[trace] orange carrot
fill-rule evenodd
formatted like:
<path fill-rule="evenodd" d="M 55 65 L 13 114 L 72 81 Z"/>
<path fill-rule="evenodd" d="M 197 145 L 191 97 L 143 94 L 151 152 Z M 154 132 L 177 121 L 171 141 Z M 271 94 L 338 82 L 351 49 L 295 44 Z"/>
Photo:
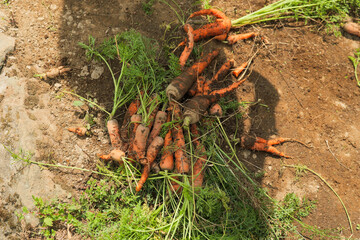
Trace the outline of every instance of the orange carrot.
<path fill-rule="evenodd" d="M 220 105 L 216 103 L 217 104 L 212 104 L 214 105 L 210 107 L 209 114 L 211 115 L 218 116 L 222 116 L 223 114 L 223 113 L 222 109 Z"/>
<path fill-rule="evenodd" d="M 185 144 L 185 140 L 182 128 L 180 123 L 177 123 L 172 130 L 173 136 L 173 140 L 175 144 L 176 148 L 176 150 L 174 154 L 175 158 L 175 164 L 176 172 L 181 174 L 190 172 L 190 161 L 186 155 L 185 151 L 186 149 Z M 178 119 L 179 119 L 181 114 L 179 105 L 175 104 L 174 105 L 174 117 Z"/>
<path fill-rule="evenodd" d="M 88 132 L 86 128 L 84 127 L 78 127 L 74 128 L 76 127 L 72 127 L 67 129 L 69 130 L 67 131 L 73 132 L 79 136 L 85 136 L 87 133 Z"/>
<path fill-rule="evenodd" d="M 187 94 L 190 96 L 193 96 L 198 95 L 203 93 L 203 89 L 205 81 L 205 77 L 203 76 L 199 76 L 196 81 L 189 90 Z"/>
<path fill-rule="evenodd" d="M 214 81 L 218 81 L 219 79 L 224 77 L 226 75 L 230 68 L 232 68 L 235 62 L 232 58 L 231 60 L 230 60 L 223 64 L 214 76 L 214 77 L 209 80 L 206 81 L 203 88 L 204 88 L 204 94 L 209 94 L 210 90 L 210 86 Z"/>
<path fill-rule="evenodd" d="M 173 171 L 174 165 L 173 152 L 171 148 L 172 142 L 172 131 L 170 127 L 167 133 L 166 133 L 164 141 L 164 145 L 163 149 L 164 149 L 160 162 L 160 168 L 163 170 Z M 172 121 L 171 120 L 171 114 L 168 114 L 167 121 L 168 122 Z"/>
<path fill-rule="evenodd" d="M 119 126 L 118 122 L 116 119 L 112 119 L 107 122 L 107 127 L 111 143 L 112 147 L 116 149 L 122 149 L 122 141 L 120 137 Z"/>
<path fill-rule="evenodd" d="M 190 24 L 186 24 L 184 27 L 184 29 L 187 33 L 187 41 L 184 49 L 179 59 L 181 68 L 183 71 L 184 65 L 185 67 L 186 62 L 190 55 L 192 51 L 194 46 L 193 29 Z"/>
<path fill-rule="evenodd" d="M 170 100 L 171 99 L 178 100 L 182 98 L 185 94 L 191 87 L 195 81 L 198 75 L 202 73 L 202 72 L 219 53 L 219 50 L 214 50 L 187 69 L 181 74 L 177 77 L 173 79 L 166 89 L 166 94 Z"/>
<path fill-rule="evenodd" d="M 120 132 L 121 133 L 120 135 L 123 142 L 129 142 L 129 122 L 131 117 L 138 111 L 138 107 L 140 106 L 140 101 L 137 97 L 134 101 L 132 101 L 127 110 L 125 114 Z"/>
<path fill-rule="evenodd" d="M 138 192 L 139 192 L 144 184 L 148 177 L 150 172 L 150 168 L 152 164 L 155 160 L 157 155 L 164 143 L 163 137 L 157 136 L 150 144 L 147 150 L 146 156 L 147 162 L 148 163 L 144 165 L 143 171 L 140 179 L 137 185 L 136 190 Z"/>
<path fill-rule="evenodd" d="M 241 145 L 245 148 L 258 151 L 263 151 L 271 153 L 274 155 L 287 158 L 291 158 L 291 157 L 286 155 L 282 152 L 278 151 L 275 147 L 271 146 L 274 145 L 282 143 L 286 141 L 286 139 L 278 138 L 279 139 L 266 140 L 262 138 L 258 137 L 254 138 L 247 136 L 243 136 L 241 139 Z"/>
<path fill-rule="evenodd" d="M 247 80 L 245 79 L 243 79 L 243 80 L 232 83 L 231 85 L 225 88 L 217 90 L 212 91 L 210 94 L 210 96 L 216 96 L 215 100 L 216 99 L 218 99 L 225 96 L 225 95 L 234 90 L 240 85 Z M 215 98 L 210 98 L 213 99 Z"/>
<path fill-rule="evenodd" d="M 148 143 L 151 143 L 154 139 L 157 135 L 158 136 L 161 130 L 162 125 L 166 122 L 167 117 L 167 113 L 163 111 L 158 111 L 156 114 L 153 126 L 148 139 Z"/>
<path fill-rule="evenodd" d="M 239 66 L 240 67 L 235 68 L 232 73 L 236 78 L 239 77 L 240 73 L 247 67 L 248 63 L 249 62 L 244 62 L 244 63 Z"/>
<path fill-rule="evenodd" d="M 348 22 L 346 23 L 345 23 L 343 27 L 346 32 L 353 35 L 360 37 L 360 25 L 356 23 L 352 22 Z"/>
<path fill-rule="evenodd" d="M 227 34 L 223 34 L 221 35 L 215 36 L 214 39 L 221 41 L 225 41 L 227 38 Z"/>
<path fill-rule="evenodd" d="M 136 159 L 139 161 L 140 161 L 145 158 L 146 149 L 146 145 L 149 133 L 149 127 L 145 126 L 144 124 L 140 124 L 137 128 L 135 133 L 135 137 L 134 137 L 132 150 L 134 151 Z"/>
<path fill-rule="evenodd" d="M 229 44 L 234 44 L 239 41 L 242 40 L 257 36 L 257 33 L 252 32 L 250 33 L 249 33 L 233 35 L 228 36 L 227 39 Z"/>
<path fill-rule="evenodd" d="M 133 144 L 136 132 L 138 127 L 141 123 L 142 119 L 142 116 L 138 114 L 134 114 L 131 118 L 130 123 L 131 124 L 130 137 L 129 136 L 130 141 L 129 141 L 130 143 L 127 150 L 128 154 L 128 158 L 134 160 L 135 160 L 136 156 L 136 154 L 133 150 Z"/>
<path fill-rule="evenodd" d="M 196 161 L 194 164 L 192 172 L 192 176 L 193 186 L 196 188 L 201 187 L 203 182 L 204 176 L 204 170 L 207 159 L 207 156 L 205 148 L 201 143 L 199 140 L 199 133 L 196 124 L 192 124 L 191 127 L 191 132 L 193 136 L 193 140 L 195 147 L 196 156 L 198 156 Z"/>
<path fill-rule="evenodd" d="M 100 159 L 108 161 L 109 160 L 113 160 L 120 164 L 123 164 L 123 158 L 125 157 L 125 153 L 121 150 L 117 149 L 115 149 L 111 151 L 110 154 L 104 155 L 99 155 L 99 157 Z"/>

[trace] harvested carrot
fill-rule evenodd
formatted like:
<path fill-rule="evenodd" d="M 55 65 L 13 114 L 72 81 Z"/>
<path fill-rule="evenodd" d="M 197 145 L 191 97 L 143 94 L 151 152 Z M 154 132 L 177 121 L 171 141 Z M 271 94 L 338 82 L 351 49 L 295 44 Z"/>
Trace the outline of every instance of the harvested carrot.
<path fill-rule="evenodd" d="M 343 27 L 346 32 L 353 35 L 360 37 L 360 25 L 356 23 L 352 22 L 347 22 Z"/>
<path fill-rule="evenodd" d="M 149 133 L 149 127 L 145 126 L 144 124 L 140 124 L 137 128 L 135 133 L 135 137 L 134 137 L 132 150 L 133 150 L 135 154 L 135 158 L 139 161 L 140 161 L 145 158 L 146 149 L 146 145 Z"/>
<path fill-rule="evenodd" d="M 239 41 L 242 40 L 250 38 L 257 36 L 257 33 L 253 32 L 249 33 L 241 34 L 232 35 L 228 36 L 227 39 L 228 43 L 230 44 L 234 44 Z"/>
<path fill-rule="evenodd" d="M 247 67 L 248 63 L 249 62 L 245 62 L 238 67 L 233 70 L 232 73 L 236 78 L 239 77 L 240 73 Z"/>
<path fill-rule="evenodd" d="M 140 105 L 140 101 L 137 97 L 134 101 L 132 101 L 127 110 L 124 116 L 124 117 L 120 132 L 121 140 L 124 142 L 129 142 L 129 124 L 132 116 L 137 112 Z"/>
<path fill-rule="evenodd" d="M 147 124 L 148 122 L 148 125 L 146 125 L 150 128 L 148 129 L 151 129 L 154 123 L 156 115 L 157 115 L 158 109 L 158 104 L 153 110 L 149 116 Z"/>
<path fill-rule="evenodd" d="M 125 153 L 122 150 L 118 149 L 114 149 L 109 153 L 111 154 L 103 155 L 99 155 L 99 157 L 100 159 L 108 161 L 109 160 L 113 160 L 120 164 L 124 163 L 123 162 L 123 158 L 125 157 Z"/>
<path fill-rule="evenodd" d="M 146 156 L 147 162 L 144 166 L 142 174 L 140 179 L 137 185 L 136 190 L 138 192 L 140 191 L 148 177 L 150 172 L 150 168 L 152 164 L 155 160 L 157 155 L 164 143 L 164 139 L 162 137 L 158 136 L 155 137 L 155 138 L 150 144 L 147 150 Z M 141 126 L 140 124 L 139 128 Z"/>
<path fill-rule="evenodd" d="M 223 112 L 221 106 L 217 103 L 215 104 L 214 104 L 210 107 L 209 114 L 215 116 L 222 116 L 223 114 Z"/>
<path fill-rule="evenodd" d="M 172 142 L 172 131 L 170 127 L 169 129 L 165 136 L 164 142 L 163 153 L 160 162 L 160 168 L 163 170 L 173 171 L 174 165 L 173 152 L 171 148 Z M 167 118 L 167 122 L 170 122 L 171 120 L 171 114 L 168 114 Z"/>
<path fill-rule="evenodd" d="M 202 15 L 212 15 L 216 17 L 218 19 L 213 23 L 207 24 L 193 31 L 193 34 L 194 42 L 196 42 L 202 39 L 219 36 L 218 38 L 223 39 L 224 39 L 227 34 L 230 30 L 231 26 L 231 21 L 225 14 L 220 11 L 216 9 L 205 9 L 192 13 L 189 18 L 191 18 Z M 186 41 L 186 40 L 179 44 L 180 46 L 185 45 Z"/>
<path fill-rule="evenodd" d="M 37 76 L 46 80 L 49 78 L 54 78 L 59 76 L 65 73 L 70 71 L 72 69 L 70 68 L 66 68 L 63 66 L 58 66 L 60 67 L 53 68 L 48 71 L 48 72 L 36 75 Z"/>
<path fill-rule="evenodd" d="M 199 76 L 196 81 L 193 85 L 189 90 L 187 94 L 190 96 L 193 96 L 198 95 L 203 93 L 203 90 L 205 82 L 205 77 L 203 76 Z"/>
<path fill-rule="evenodd" d="M 202 72 L 219 53 L 219 50 L 215 50 L 210 53 L 202 58 L 197 62 L 187 69 L 181 74 L 177 77 L 173 79 L 166 89 L 166 94 L 170 100 L 171 99 L 178 100 L 182 98 L 191 87 L 197 78 Z"/>
<path fill-rule="evenodd" d="M 288 140 L 281 138 L 269 140 L 266 140 L 262 138 L 258 137 L 254 138 L 247 136 L 243 136 L 241 139 L 241 145 L 245 148 L 258 151 L 263 151 L 271 153 L 274 155 L 287 158 L 291 158 L 291 157 L 286 155 L 282 152 L 279 151 L 274 147 L 271 145 L 276 145 L 284 142 Z"/>
<path fill-rule="evenodd" d="M 204 89 L 204 94 L 208 94 L 210 91 L 210 85 L 214 82 L 219 80 L 219 79 L 224 77 L 233 66 L 235 62 L 233 58 L 222 65 L 215 75 L 209 80 L 205 81 L 205 83 L 203 87 Z"/>
<path fill-rule="evenodd" d="M 205 165 L 207 160 L 207 156 L 205 148 L 201 143 L 199 140 L 199 133 L 196 124 L 192 124 L 190 128 L 192 134 L 193 140 L 195 147 L 196 156 L 198 156 L 196 161 L 194 164 L 192 171 L 192 176 L 193 186 L 196 188 L 201 187 L 203 182 L 205 169 Z"/>
<path fill-rule="evenodd" d="M 243 79 L 243 80 L 232 83 L 231 85 L 225 88 L 217 90 L 212 91 L 209 95 L 212 96 L 216 96 L 215 100 L 216 99 L 218 99 L 225 96 L 225 95 L 234 90 L 240 85 L 247 80 L 245 79 Z M 212 97 L 211 99 L 213 99 Z"/>
<path fill-rule="evenodd" d="M 130 136 L 129 138 L 130 140 L 128 144 L 127 150 L 128 154 L 128 158 L 134 160 L 136 159 L 136 154 L 133 150 L 133 144 L 136 132 L 136 131 L 138 127 L 141 123 L 142 119 L 142 116 L 138 114 L 136 114 L 132 116 L 130 122 Z"/>
<path fill-rule="evenodd" d="M 173 136 L 173 140 L 175 144 L 176 148 L 174 155 L 175 159 L 175 166 L 176 172 L 181 174 L 188 173 L 189 173 L 190 169 L 190 161 L 186 155 L 185 151 L 186 149 L 185 144 L 185 140 L 182 128 L 180 123 L 177 123 L 172 130 Z M 181 114 L 179 105 L 175 104 L 174 105 L 174 115 L 176 119 L 179 119 Z"/>
<path fill-rule="evenodd" d="M 187 41 L 184 49 L 179 59 L 180 64 L 182 71 L 184 67 L 186 63 L 186 62 L 190 55 L 192 51 L 194 46 L 193 29 L 190 24 L 186 24 L 184 27 L 184 29 L 187 33 Z"/>
<path fill-rule="evenodd" d="M 163 111 L 158 111 L 156 114 L 153 126 L 148 139 L 148 143 L 151 143 L 154 139 L 157 135 L 158 136 L 161 130 L 162 125 L 166 122 L 167 118 L 167 113 Z"/>
<path fill-rule="evenodd" d="M 112 147 L 116 149 L 122 149 L 122 141 L 120 137 L 119 126 L 118 122 L 116 119 L 112 119 L 107 122 L 107 127 L 111 143 Z"/>
<path fill-rule="evenodd" d="M 72 127 L 67 129 L 69 130 L 67 131 L 73 132 L 79 136 L 85 136 L 87 134 L 88 130 L 84 127 Z"/>
<path fill-rule="evenodd" d="M 227 38 L 227 34 L 223 34 L 221 35 L 215 36 L 214 39 L 221 41 L 225 41 Z"/>

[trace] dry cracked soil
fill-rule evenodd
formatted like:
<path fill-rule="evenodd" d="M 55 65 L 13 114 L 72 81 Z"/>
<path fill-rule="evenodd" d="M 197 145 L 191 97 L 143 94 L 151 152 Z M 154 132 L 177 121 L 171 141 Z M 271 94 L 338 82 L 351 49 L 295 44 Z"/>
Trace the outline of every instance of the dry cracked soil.
<path fill-rule="evenodd" d="M 55 163 L 82 168 L 95 169 L 96 153 L 105 152 L 110 148 L 104 125 L 105 116 L 84 106 L 73 106 L 74 96 L 62 94 L 62 90 L 72 90 L 83 96 L 95 98 L 106 107 L 111 107 L 112 83 L 104 65 L 87 60 L 83 50 L 78 46 L 78 42 L 87 42 L 88 36 L 92 35 L 100 40 L 129 29 L 133 29 L 164 44 L 171 35 L 183 37 L 184 33 L 176 27 L 180 25 L 177 15 L 166 5 L 156 0 L 153 6 L 153 14 L 149 15 L 142 10 L 142 0 L 127 1 L 123 0 L 36 0 L 30 1 L 10 0 L 8 4 L 0 4 L 0 33 L 15 40 L 14 49 L 10 47 L 0 77 L 0 206 L 0 239 L 27 239 L 27 231 L 40 223 L 32 214 L 25 214 L 25 221 L 19 221 L 15 213 L 25 207 L 34 210 L 32 196 L 40 196 L 48 200 L 56 197 L 66 199 L 80 192 L 91 174 L 82 171 L 44 168 L 34 165 L 27 165 L 13 157 L 5 148 L 33 152 L 32 161 Z M 344 33 L 340 38 L 327 34 L 317 25 L 306 25 L 296 22 L 278 22 L 264 25 L 231 30 L 235 32 L 257 31 L 267 38 L 267 44 L 249 40 L 231 46 L 213 42 L 207 43 L 204 48 L 221 47 L 221 53 L 215 64 L 221 64 L 224 59 L 234 58 L 237 63 L 245 62 L 256 53 L 252 63 L 251 72 L 247 82 L 237 90 L 236 97 L 241 101 L 260 102 L 248 109 L 242 130 L 263 138 L 271 138 L 277 136 L 297 139 L 312 147 L 308 148 L 298 143 L 285 143 L 278 148 L 294 158 L 283 159 L 264 153 L 238 149 L 238 155 L 252 172 L 265 172 L 259 180 L 275 199 L 283 199 L 286 194 L 293 192 L 317 201 L 317 208 L 304 222 L 326 229 L 337 229 L 342 236 L 350 236 L 349 224 L 342 206 L 336 196 L 318 176 L 310 173 L 299 177 L 294 169 L 285 165 L 305 165 L 323 177 L 340 196 L 347 208 L 354 228 L 360 223 L 360 191 L 357 187 L 360 181 L 357 174 L 360 168 L 360 126 L 357 121 L 360 117 L 360 90 L 356 85 L 352 64 L 348 59 L 360 45 L 360 39 Z M 265 0 L 236 1 L 213 0 L 210 5 L 222 9 L 230 18 L 234 19 L 267 4 Z M 66 131 L 67 127 L 84 124 L 84 114 L 93 114 L 97 123 L 90 138 L 80 138 Z M 64 64 L 72 68 L 71 72 L 55 79 L 43 80 L 33 76 Z M 194 1 L 184 0 L 178 2 L 186 17 L 192 11 L 200 8 Z M 230 119 L 226 124 L 228 131 L 235 131 Z M 360 238 L 360 232 L 355 230 L 353 239 Z M 177 44 L 181 39 L 175 38 Z"/>

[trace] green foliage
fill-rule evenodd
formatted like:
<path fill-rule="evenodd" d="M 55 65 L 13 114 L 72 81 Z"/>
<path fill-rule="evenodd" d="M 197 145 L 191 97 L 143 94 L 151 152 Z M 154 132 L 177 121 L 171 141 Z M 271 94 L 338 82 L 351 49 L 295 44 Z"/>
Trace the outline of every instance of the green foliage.
<path fill-rule="evenodd" d="M 153 11 L 153 5 L 155 1 L 156 0 L 146 0 L 142 2 L 142 8 L 144 12 L 148 15 L 152 15 Z"/>
<path fill-rule="evenodd" d="M 360 81 L 358 77 L 358 75 L 357 68 L 360 62 L 360 47 L 358 50 L 357 48 L 354 54 L 354 58 L 353 56 L 348 56 L 348 57 L 351 61 L 353 65 L 354 69 L 354 73 L 356 81 L 358 86 L 360 87 Z"/>

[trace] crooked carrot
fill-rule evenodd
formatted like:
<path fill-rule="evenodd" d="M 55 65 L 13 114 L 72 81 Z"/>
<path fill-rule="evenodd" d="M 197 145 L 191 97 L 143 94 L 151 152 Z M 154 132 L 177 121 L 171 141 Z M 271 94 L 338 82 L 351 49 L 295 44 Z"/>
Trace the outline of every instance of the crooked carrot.
<path fill-rule="evenodd" d="M 190 55 L 192 51 L 194 46 L 193 29 L 190 24 L 186 24 L 184 27 L 184 29 L 187 33 L 187 41 L 184 49 L 179 59 L 180 64 L 181 68 L 182 69 L 183 69 L 186 63 L 186 62 Z"/>

